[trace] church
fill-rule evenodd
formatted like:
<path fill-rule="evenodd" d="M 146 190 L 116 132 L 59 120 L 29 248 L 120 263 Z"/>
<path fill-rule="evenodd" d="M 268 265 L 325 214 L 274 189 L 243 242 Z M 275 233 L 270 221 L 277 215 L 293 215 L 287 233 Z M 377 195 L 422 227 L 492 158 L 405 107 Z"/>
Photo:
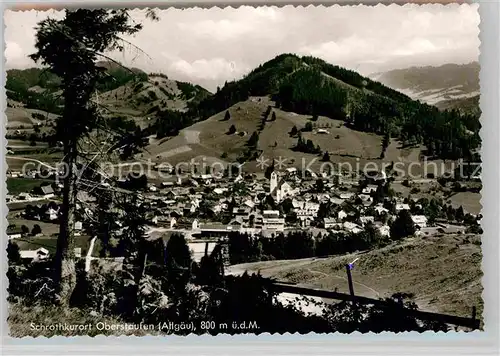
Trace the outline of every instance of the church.
<path fill-rule="evenodd" d="M 283 178 L 279 178 L 277 172 L 272 172 L 270 178 L 270 194 L 277 203 L 279 203 L 288 197 L 292 197 L 292 196 L 296 195 L 299 190 L 293 186 Z"/>

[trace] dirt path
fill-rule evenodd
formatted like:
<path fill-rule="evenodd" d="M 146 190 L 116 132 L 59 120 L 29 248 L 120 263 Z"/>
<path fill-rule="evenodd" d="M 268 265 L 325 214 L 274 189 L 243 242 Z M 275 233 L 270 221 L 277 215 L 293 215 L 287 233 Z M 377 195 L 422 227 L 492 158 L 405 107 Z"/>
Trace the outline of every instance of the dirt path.
<path fill-rule="evenodd" d="M 360 286 L 372 292 L 373 296 L 367 295 L 365 294 L 367 293 L 359 293 L 364 296 L 369 297 L 379 298 L 381 295 L 378 291 L 362 283 L 353 280 L 353 284 Z M 344 280 L 344 281 L 348 282 L 347 278 L 343 276 L 335 274 L 334 275 L 311 269 L 308 269 L 309 272 L 314 273 L 320 274 L 327 278 L 335 278 Z"/>

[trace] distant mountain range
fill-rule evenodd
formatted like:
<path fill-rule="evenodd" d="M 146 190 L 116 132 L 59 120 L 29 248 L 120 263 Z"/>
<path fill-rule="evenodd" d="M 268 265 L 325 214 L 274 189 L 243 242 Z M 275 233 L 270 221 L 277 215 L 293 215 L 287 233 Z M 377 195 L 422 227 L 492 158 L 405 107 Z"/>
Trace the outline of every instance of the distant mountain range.
<path fill-rule="evenodd" d="M 478 63 L 467 66 L 447 65 L 440 67 L 412 68 L 379 74 L 373 78 L 365 77 L 354 71 L 333 65 L 315 57 L 282 54 L 260 65 L 241 79 L 228 82 L 214 94 L 199 86 L 169 79 L 165 74 L 146 73 L 138 69 L 128 70 L 115 63 L 102 63 L 103 70 L 110 76 L 98 86 L 98 101 L 106 109 L 103 114 L 126 128 L 135 126 L 126 123 L 132 121 L 142 129 L 142 134 L 149 137 L 155 136 L 157 140 L 169 139 L 168 145 L 158 142 L 154 157 L 159 157 L 168 151 L 169 157 L 188 158 L 209 153 L 215 158 L 225 157 L 230 161 L 253 161 L 262 154 L 273 156 L 302 152 L 313 157 L 326 152 L 339 157 L 384 158 L 391 139 L 397 138 L 407 146 L 423 145 L 429 148 L 427 155 L 451 159 L 470 155 L 479 145 L 479 122 L 476 116 L 442 112 L 430 104 L 432 95 L 439 106 L 463 106 L 465 102 L 472 108 L 476 107 L 478 91 Z M 60 114 L 62 105 L 58 92 L 59 79 L 45 70 L 33 69 L 7 71 L 7 96 L 18 112 L 22 111 L 19 105 L 31 110 L 35 109 Z M 327 127 L 331 133 L 323 138 L 311 132 L 314 125 Z M 294 127 L 305 136 L 287 135 Z"/>
<path fill-rule="evenodd" d="M 480 92 L 479 79 L 480 66 L 478 62 L 472 62 L 468 64 L 447 64 L 435 67 L 431 66 L 421 67 L 414 67 L 394 70 L 382 73 L 377 73 L 370 76 L 373 79 L 402 92 L 414 99 L 436 106 L 441 109 L 448 109 L 479 110 L 479 96 Z"/>

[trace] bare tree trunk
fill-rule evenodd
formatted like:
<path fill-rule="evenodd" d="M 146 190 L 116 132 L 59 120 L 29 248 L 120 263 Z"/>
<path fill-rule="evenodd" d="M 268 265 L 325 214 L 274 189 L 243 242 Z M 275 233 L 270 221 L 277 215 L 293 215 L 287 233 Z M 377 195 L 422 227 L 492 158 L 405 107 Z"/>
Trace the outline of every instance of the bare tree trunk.
<path fill-rule="evenodd" d="M 72 294 L 76 284 L 76 275 L 74 253 L 74 222 L 75 224 L 74 214 L 76 207 L 76 176 L 75 167 L 77 154 L 76 147 L 76 141 L 72 140 L 65 146 L 65 154 L 63 162 L 65 167 L 65 171 L 62 208 L 60 219 L 60 231 L 57 244 L 55 267 L 58 296 L 57 297 L 59 302 L 64 305 L 68 305 Z"/>

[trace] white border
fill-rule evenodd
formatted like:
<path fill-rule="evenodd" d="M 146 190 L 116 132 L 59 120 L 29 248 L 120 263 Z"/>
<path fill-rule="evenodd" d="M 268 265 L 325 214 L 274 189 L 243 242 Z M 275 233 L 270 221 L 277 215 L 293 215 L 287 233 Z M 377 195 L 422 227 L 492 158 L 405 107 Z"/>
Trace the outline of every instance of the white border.
<path fill-rule="evenodd" d="M 499 41 L 500 5 L 497 0 L 475 1 L 480 4 L 479 11 L 481 17 L 480 34 L 481 44 L 481 94 L 482 124 L 483 194 L 482 198 L 483 212 L 483 282 L 484 316 L 485 330 L 468 333 L 440 333 L 366 334 L 354 333 L 349 335 L 337 334 L 279 335 L 227 336 L 147 337 L 76 337 L 30 338 L 16 339 L 8 337 L 6 293 L 7 281 L 5 273 L 1 274 L 3 301 L 1 311 L 2 353 L 8 355 L 72 354 L 84 355 L 163 354 L 168 353 L 176 355 L 204 354 L 209 355 L 239 355 L 260 354 L 287 355 L 321 354 L 390 355 L 496 355 L 500 354 L 499 333 L 499 238 L 499 155 L 500 151 L 499 138 L 499 84 L 500 78 Z M 176 5 L 208 7 L 212 5 L 226 6 L 253 5 L 262 4 L 271 5 L 300 4 L 377 4 L 406 3 L 406 1 L 351 1 L 347 0 L 332 2 L 285 0 L 244 2 L 235 0 L 216 2 L 200 0 L 188 2 L 175 2 Z M 156 2 L 137 1 L 114 2 L 75 1 L 71 3 L 60 1 L 36 1 L 37 4 L 66 6 L 124 6 L 128 7 L 163 6 L 174 3 L 170 1 Z M 5 204 L 6 186 L 3 179 L 0 190 L 3 214 L 0 226 L 5 230 L 7 209 Z M 26 3 L 22 1 L 2 1 L 2 9 Z M 1 265 L 7 270 L 6 253 L 0 253 Z M 1 172 L 5 172 L 6 164 L 3 157 L 0 161 Z M 5 94 L 2 90 L 1 106 L 3 112 L 5 107 Z M 0 149 L 4 158 L 6 152 L 6 139 Z M 0 136 L 5 138 L 5 126 L 0 125 Z M 4 250 L 7 243 L 6 234 L 2 233 Z M 2 88 L 5 82 L 5 73 L 2 72 Z M 0 45 L 4 52 L 4 40 Z M 2 33 L 4 28 L 2 16 Z"/>

